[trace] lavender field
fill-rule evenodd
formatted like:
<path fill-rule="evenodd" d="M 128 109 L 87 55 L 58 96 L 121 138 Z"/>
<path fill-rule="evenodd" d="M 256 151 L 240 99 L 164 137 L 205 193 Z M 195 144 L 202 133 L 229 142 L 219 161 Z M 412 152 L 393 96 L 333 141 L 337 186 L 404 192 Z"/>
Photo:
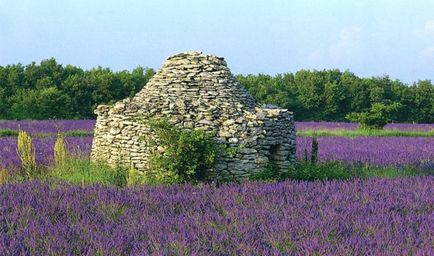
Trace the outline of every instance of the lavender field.
<path fill-rule="evenodd" d="M 425 169 L 434 169 L 434 137 L 357 137 L 353 138 L 343 137 L 324 137 L 319 139 L 319 161 L 340 161 L 349 164 L 366 164 L 378 166 L 385 166 L 392 165 L 396 166 L 411 165 L 421 167 Z M 79 130 L 92 132 L 95 120 L 64 120 L 62 121 L 0 121 L 0 129 L 25 130 L 33 134 L 55 134 L 60 127 L 64 131 L 74 131 Z M 15 151 L 16 145 L 16 137 L 0 137 L 0 168 L 17 167 L 20 163 Z M 34 138 L 38 164 L 48 165 L 52 162 L 55 137 Z M 65 140 L 70 152 L 84 156 L 90 156 L 92 136 L 84 137 L 70 137 Z M 296 122 L 297 129 L 356 129 L 357 125 L 353 123 L 307 122 Z M 385 129 L 416 130 L 429 130 L 434 128 L 434 124 L 390 124 Z M 312 138 L 298 137 L 297 142 L 297 157 L 301 159 L 305 158 L 305 153 L 310 154 Z"/>
<path fill-rule="evenodd" d="M 319 161 L 339 161 L 350 164 L 366 164 L 378 166 L 386 166 L 390 165 L 401 166 L 408 165 L 417 166 L 434 169 L 434 138 L 418 137 L 357 137 L 353 138 L 341 137 L 320 137 L 318 140 L 319 146 L 318 157 Z M 309 156 L 310 155 L 312 139 L 307 137 L 297 137 L 297 157 L 302 160 L 306 151 Z"/>
<path fill-rule="evenodd" d="M 79 130 L 84 131 L 93 131 L 95 123 L 95 120 L 46 120 L 40 121 L 34 120 L 12 121 L 0 121 L 0 130 L 4 130 L 8 129 L 13 130 L 18 130 L 20 129 L 27 132 L 31 134 L 40 133 L 51 133 L 55 134 L 59 131 L 65 132 L 70 131 L 75 131 Z"/>
<path fill-rule="evenodd" d="M 296 122 L 296 127 L 298 131 L 307 130 L 334 130 L 338 129 L 349 130 L 354 130 L 358 128 L 358 124 L 356 123 L 322 122 Z M 394 124 L 387 124 L 383 129 L 389 130 L 412 131 L 427 131 L 434 130 L 434 124 L 408 124 L 396 123 Z"/>
<path fill-rule="evenodd" d="M 103 187 L 95 185 L 84 188 L 64 184 L 61 188 L 37 182 L 0 186 L 0 255 L 7 255 L 178 255 L 384 255 L 434 255 L 434 176 L 409 178 L 316 182 L 246 183 L 219 187 L 182 185 L 149 187 L 133 187 L 125 189 Z"/>
<path fill-rule="evenodd" d="M 239 184 L 227 184 L 217 188 L 211 185 L 131 186 L 124 188 L 94 184 L 78 186 L 63 182 L 45 183 L 38 180 L 0 185 L 0 255 L 39 255 L 43 254 L 60 255 L 430 255 L 434 254 L 434 175 L 391 179 L 377 178 L 307 182 L 291 180 L 273 183 L 257 182 L 246 182 Z M 348 165 L 397 166 L 411 166 L 432 171 L 434 167 L 434 137 L 320 137 L 318 157 L 321 162 L 338 161 Z M 54 151 L 55 135 L 60 126 L 62 131 L 93 131 L 94 120 L 76 121 L 62 121 L 0 122 L 0 129 L 25 130 L 34 135 L 49 134 L 46 138 L 33 137 L 38 165 L 52 166 Z M 0 171 L 18 169 L 21 165 L 16 153 L 17 138 L 13 136 L 0 137 Z M 64 138 L 67 148 L 74 155 L 89 158 L 93 136 Z M 297 123 L 297 129 L 355 129 L 354 124 L 322 123 Z M 297 137 L 297 158 L 302 159 L 310 155 L 312 137 Z M 431 125 L 401 125 L 388 126 L 388 129 L 431 130 Z"/>
<path fill-rule="evenodd" d="M 94 120 L 57 120 L 41 121 L 33 120 L 31 121 L 0 121 L 0 130 L 5 129 L 17 130 L 20 129 L 32 133 L 56 133 L 60 130 L 65 132 L 68 131 L 80 130 L 92 132 L 96 121 Z M 355 123 L 323 122 L 315 122 L 295 122 L 296 128 L 298 131 L 310 129 L 314 130 L 327 129 L 336 129 L 355 130 L 359 125 Z M 419 131 L 428 131 L 434 129 L 434 124 L 387 124 L 384 128 L 388 130 Z"/>

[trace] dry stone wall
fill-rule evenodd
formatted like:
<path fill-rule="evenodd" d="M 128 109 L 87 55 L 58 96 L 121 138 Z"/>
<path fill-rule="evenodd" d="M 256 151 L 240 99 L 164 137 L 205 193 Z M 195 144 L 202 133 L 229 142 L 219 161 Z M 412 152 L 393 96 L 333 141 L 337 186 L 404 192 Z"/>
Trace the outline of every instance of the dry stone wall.
<path fill-rule="evenodd" d="M 232 154 L 223 154 L 219 157 L 216 169 L 217 174 L 224 176 L 233 175 L 238 177 L 245 176 L 263 169 L 271 161 L 283 171 L 287 171 L 290 164 L 295 161 L 295 129 L 292 113 L 285 109 L 280 109 L 275 106 L 261 106 L 255 103 L 253 98 L 244 87 L 239 84 L 231 73 L 224 59 L 213 55 L 206 55 L 199 52 L 186 52 L 169 57 L 160 69 L 139 93 L 131 99 L 124 99 L 111 106 L 101 105 L 96 108 L 97 119 L 92 149 L 92 159 L 106 162 L 113 166 L 119 165 L 130 168 L 134 168 L 145 173 L 153 171 L 148 168 L 149 158 L 155 150 L 164 151 L 153 145 L 150 140 L 157 139 L 144 120 L 164 117 L 178 126 L 187 129 L 201 129 L 216 132 L 216 141 L 225 145 Z"/>

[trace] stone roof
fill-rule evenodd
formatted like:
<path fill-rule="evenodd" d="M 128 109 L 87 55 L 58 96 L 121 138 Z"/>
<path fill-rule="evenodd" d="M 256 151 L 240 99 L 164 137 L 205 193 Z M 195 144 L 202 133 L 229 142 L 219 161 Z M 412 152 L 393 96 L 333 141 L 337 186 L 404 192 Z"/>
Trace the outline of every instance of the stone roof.
<path fill-rule="evenodd" d="M 199 116 L 199 120 L 205 119 L 212 121 L 224 116 L 226 118 L 235 115 L 242 115 L 244 111 L 253 111 L 256 105 L 254 99 L 246 89 L 238 83 L 228 67 L 224 58 L 211 55 L 207 55 L 200 52 L 187 52 L 174 55 L 167 59 L 159 70 L 139 93 L 135 95 L 131 102 L 144 112 L 149 114 L 149 110 L 153 111 L 152 115 L 164 114 L 168 111 L 173 114 L 188 114 Z"/>

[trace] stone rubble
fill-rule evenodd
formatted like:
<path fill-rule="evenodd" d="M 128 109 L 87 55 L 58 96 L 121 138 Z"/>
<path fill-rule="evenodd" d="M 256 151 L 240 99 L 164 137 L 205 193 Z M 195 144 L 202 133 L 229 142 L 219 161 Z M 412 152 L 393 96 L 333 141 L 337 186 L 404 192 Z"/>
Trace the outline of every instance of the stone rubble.
<path fill-rule="evenodd" d="M 188 129 L 202 129 L 216 132 L 216 141 L 223 144 L 228 148 L 234 148 L 234 155 L 224 154 L 219 157 L 215 170 L 220 176 L 232 175 L 239 177 L 245 177 L 252 173 L 263 170 L 271 160 L 281 171 L 287 171 L 289 166 L 295 161 L 296 134 L 292 112 L 269 105 L 262 106 L 258 105 L 246 89 L 238 83 L 230 71 L 224 59 L 213 55 L 206 55 L 199 52 L 187 52 L 174 55 L 167 59 L 160 70 L 155 74 L 142 90 L 131 99 L 125 99 L 116 103 L 112 106 L 102 105 L 98 106 L 96 110 L 97 118 L 91 156 L 93 161 L 104 161 L 113 166 L 122 166 L 135 169 L 142 172 L 153 172 L 148 168 L 149 156 L 156 150 L 165 151 L 148 143 L 150 139 L 158 139 L 144 120 L 163 117 L 180 127 Z"/>

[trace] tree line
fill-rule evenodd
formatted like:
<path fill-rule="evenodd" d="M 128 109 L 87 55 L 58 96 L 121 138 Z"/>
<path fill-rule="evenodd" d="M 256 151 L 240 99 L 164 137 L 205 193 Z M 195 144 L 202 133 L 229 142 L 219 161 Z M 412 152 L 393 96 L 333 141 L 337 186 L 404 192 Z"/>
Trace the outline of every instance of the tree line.
<path fill-rule="evenodd" d="M 366 78 L 361 78 L 350 72 L 335 70 L 301 70 L 295 73 L 286 73 L 273 76 L 261 74 L 253 75 L 236 75 L 239 82 L 248 88 L 258 102 L 263 103 L 275 104 L 293 111 L 297 120 L 345 121 L 350 116 L 356 113 L 369 114 L 380 110 L 387 114 L 390 121 L 401 122 L 434 123 L 434 84 L 429 80 L 421 80 L 409 85 L 397 80 L 393 80 L 386 76 Z M 148 68 L 138 67 L 131 71 L 121 71 L 115 72 L 107 68 L 98 67 L 90 70 L 84 70 L 78 67 L 70 65 L 62 66 L 54 58 L 27 65 L 20 64 L 0 66 L 0 119 L 82 119 L 95 118 L 93 111 L 98 104 L 110 104 L 124 98 L 132 96 L 139 91 L 154 74 L 154 70 Z M 394 111 L 382 111 L 392 109 Z"/>
<path fill-rule="evenodd" d="M 127 97 L 132 96 L 141 89 L 146 82 L 153 76 L 154 70 L 138 67 L 131 71 L 114 72 L 108 68 L 97 67 L 90 70 L 84 70 L 78 67 L 70 65 L 62 66 L 54 59 L 42 60 L 38 66 L 35 62 L 25 66 L 21 64 L 0 66 L 0 119 L 81 119 L 96 118 L 93 112 L 98 104 L 110 104 Z"/>
<path fill-rule="evenodd" d="M 247 87 L 258 102 L 275 104 L 293 111 L 296 120 L 333 121 L 365 121 L 361 119 L 376 119 L 380 117 L 390 122 L 401 122 L 434 123 L 434 84 L 429 80 L 421 80 L 409 85 L 397 80 L 393 80 L 386 76 L 366 78 L 361 78 L 348 71 L 343 72 L 337 69 L 317 71 L 301 70 L 295 73 L 287 73 L 274 76 L 261 74 L 255 75 L 238 75 L 237 78 L 240 83 Z"/>

